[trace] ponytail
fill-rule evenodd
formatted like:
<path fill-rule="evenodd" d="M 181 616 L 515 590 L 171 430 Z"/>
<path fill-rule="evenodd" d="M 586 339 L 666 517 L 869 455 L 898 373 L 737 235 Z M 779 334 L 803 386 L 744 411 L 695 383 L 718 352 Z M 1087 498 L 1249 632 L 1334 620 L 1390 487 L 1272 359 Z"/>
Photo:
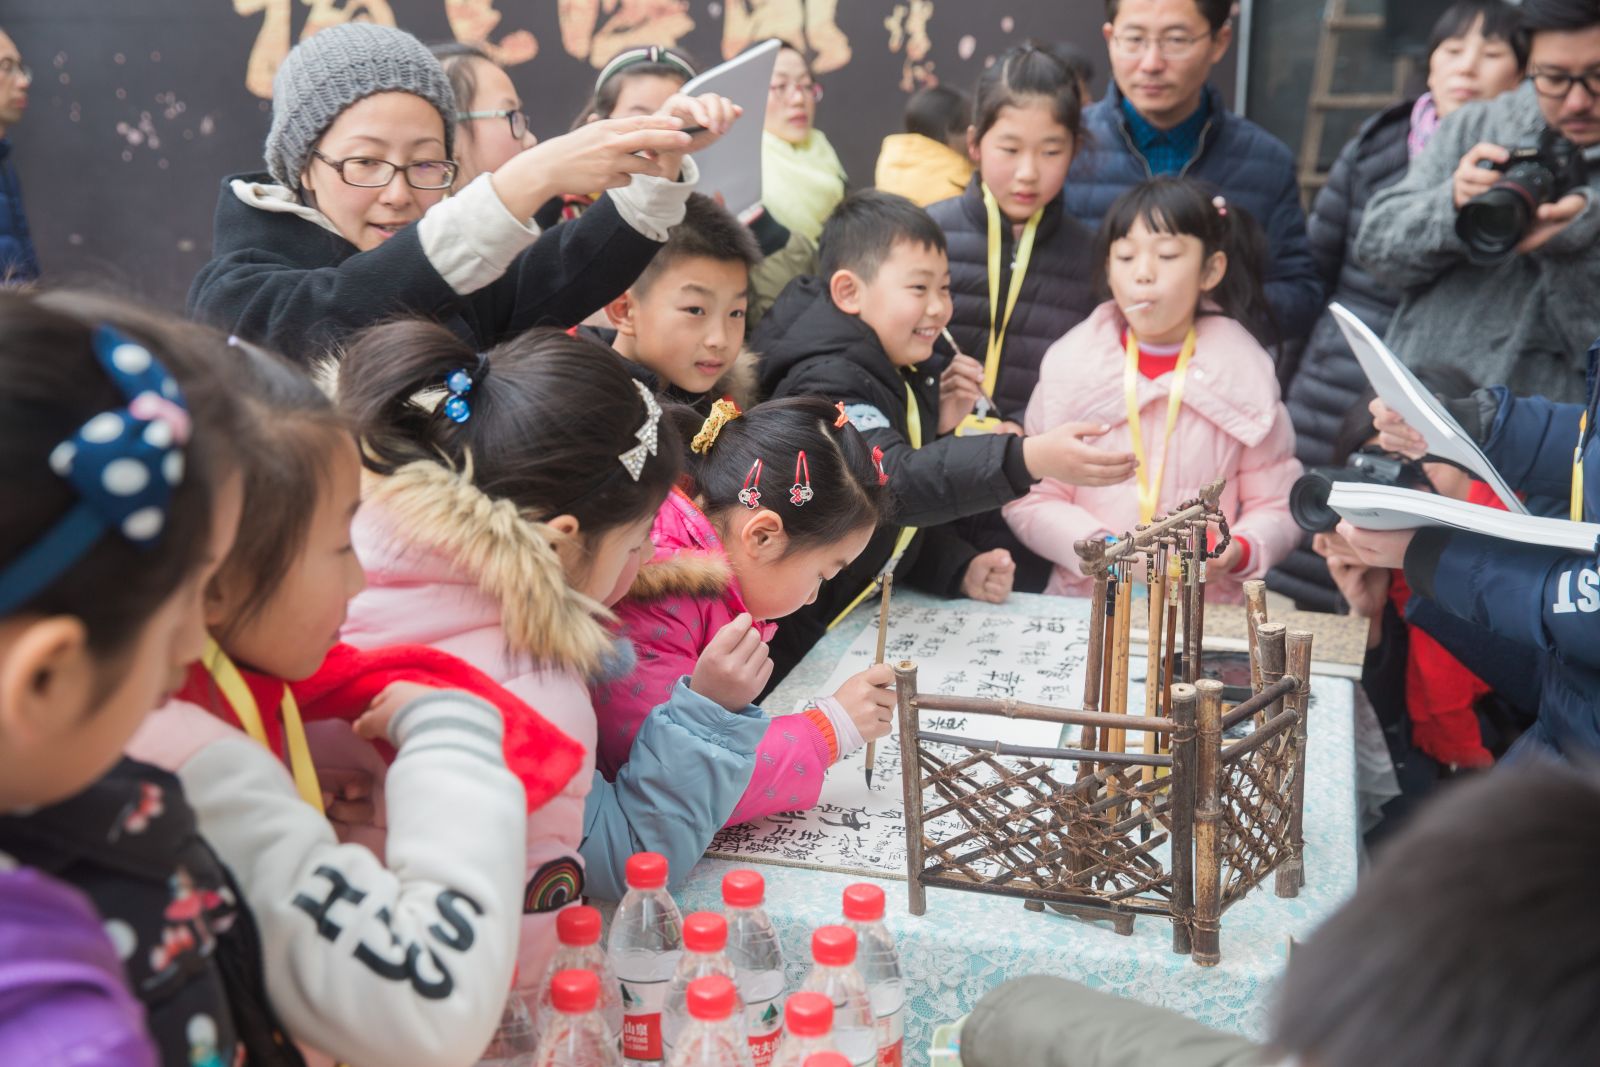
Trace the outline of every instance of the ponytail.
<path fill-rule="evenodd" d="M 741 491 L 759 482 L 759 508 L 771 510 L 782 519 L 791 552 L 835 543 L 864 527 L 875 527 L 884 519 L 887 502 L 878 460 L 859 432 L 841 417 L 838 407 L 818 397 L 798 397 L 766 402 L 715 427 L 685 407 L 671 411 L 683 437 L 695 443 L 687 458 L 686 482 L 711 517 L 752 508 L 740 499 Z M 791 490 L 797 485 L 812 491 L 797 504 Z"/>

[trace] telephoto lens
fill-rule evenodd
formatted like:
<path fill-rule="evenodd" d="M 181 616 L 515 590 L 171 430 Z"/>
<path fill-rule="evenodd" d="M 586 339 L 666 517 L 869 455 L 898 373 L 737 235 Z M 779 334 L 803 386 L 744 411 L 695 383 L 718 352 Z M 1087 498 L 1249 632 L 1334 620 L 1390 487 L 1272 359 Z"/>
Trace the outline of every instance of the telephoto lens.
<path fill-rule="evenodd" d="M 1310 468 L 1291 487 L 1288 503 L 1291 516 L 1302 529 L 1312 533 L 1332 532 L 1342 517 L 1328 505 L 1329 495 L 1336 483 L 1343 482 L 1383 485 L 1432 490 L 1432 486 L 1419 462 L 1376 451 L 1358 451 L 1350 455 L 1346 466 Z"/>

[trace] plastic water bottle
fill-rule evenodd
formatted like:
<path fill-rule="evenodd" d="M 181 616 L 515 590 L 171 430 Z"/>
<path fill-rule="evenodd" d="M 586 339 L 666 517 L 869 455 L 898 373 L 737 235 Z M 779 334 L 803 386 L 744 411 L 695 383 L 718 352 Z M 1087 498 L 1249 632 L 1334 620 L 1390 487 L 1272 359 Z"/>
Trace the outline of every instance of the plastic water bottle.
<path fill-rule="evenodd" d="M 894 940 L 884 924 L 885 894 L 880 887 L 867 883 L 859 883 L 846 887 L 843 896 L 843 910 L 847 925 L 856 931 L 858 944 L 856 966 L 868 987 L 876 1021 L 879 1067 L 903 1067 L 905 989 Z"/>
<path fill-rule="evenodd" d="M 680 910 L 666 890 L 668 867 L 664 855 L 647 852 L 633 855 L 626 863 L 625 876 L 629 887 L 617 909 L 608 940 L 609 954 L 619 982 L 624 1015 L 622 1056 L 630 1064 L 659 1064 L 663 1059 L 661 1032 L 662 1010 L 669 985 L 678 964 L 682 946 Z"/>
<path fill-rule="evenodd" d="M 704 977 L 721 976 L 735 981 L 737 972 L 725 953 L 728 934 L 727 922 L 722 915 L 709 912 L 695 912 L 685 917 L 683 924 L 683 952 L 667 991 L 662 1018 L 662 1038 L 664 1055 L 670 1059 L 672 1050 L 689 1022 L 687 999 L 690 984 Z M 736 992 L 736 1026 L 742 1033 L 744 1029 L 744 1004 Z"/>
<path fill-rule="evenodd" d="M 832 1042 L 833 1005 L 829 997 L 817 992 L 799 992 L 788 998 L 785 1013 L 785 1029 L 770 1067 L 801 1067 L 816 1054 L 824 1052 L 839 1055 Z M 848 1060 L 841 1056 L 844 1067 L 848 1067 Z"/>
<path fill-rule="evenodd" d="M 552 1022 L 554 1011 L 551 1000 L 551 979 L 561 971 L 571 969 L 590 970 L 600 979 L 600 995 L 599 1010 L 618 1047 L 621 1047 L 623 1024 L 622 1001 L 617 977 L 606 951 L 600 945 L 602 925 L 601 915 L 597 909 L 582 905 L 572 905 L 561 910 L 557 917 L 557 932 L 560 945 L 553 956 L 547 977 L 540 987 L 535 1018 L 538 1032 L 542 1032 Z"/>
<path fill-rule="evenodd" d="M 477 1062 L 479 1067 L 533 1067 L 540 1029 L 536 1028 L 534 1019 L 522 997 L 513 990 L 507 1001 L 496 1034 Z"/>
<path fill-rule="evenodd" d="M 696 979 L 689 984 L 686 998 L 689 1020 L 667 1062 L 667 1067 L 750 1067 L 748 1048 L 742 1025 L 742 1015 L 735 983 L 725 975 L 713 975 Z"/>
<path fill-rule="evenodd" d="M 850 1067 L 848 1059 L 838 1052 L 830 1051 L 815 1053 L 807 1057 L 802 1067 Z"/>
<path fill-rule="evenodd" d="M 857 934 L 847 926 L 834 925 L 821 927 L 812 934 L 812 949 L 815 966 L 802 985 L 802 990 L 818 992 L 828 996 L 833 1006 L 833 1040 L 835 1048 L 846 1056 L 855 1067 L 876 1067 L 878 1050 L 876 1022 L 867 985 L 855 965 L 857 950 Z"/>
<path fill-rule="evenodd" d="M 554 1015 L 531 1062 L 537 1067 L 620 1067 L 622 1061 L 605 1023 L 597 1009 L 600 993 L 600 979 L 591 971 L 574 969 L 560 972 L 552 978 L 551 993 Z"/>
<path fill-rule="evenodd" d="M 751 870 L 734 870 L 724 876 L 722 890 L 728 929 L 727 954 L 736 969 L 736 983 L 746 1006 L 745 1019 L 754 1067 L 770 1067 L 782 1031 L 786 980 L 779 938 L 764 908 L 764 881 L 760 874 Z"/>

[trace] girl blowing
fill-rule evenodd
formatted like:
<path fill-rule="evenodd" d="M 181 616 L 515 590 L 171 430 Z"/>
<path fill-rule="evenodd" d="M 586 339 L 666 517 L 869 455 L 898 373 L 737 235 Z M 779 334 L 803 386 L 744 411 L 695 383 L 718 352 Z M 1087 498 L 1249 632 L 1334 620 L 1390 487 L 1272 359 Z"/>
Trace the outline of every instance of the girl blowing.
<path fill-rule="evenodd" d="M 367 568 L 368 588 L 354 600 L 343 636 L 358 648 L 404 642 L 427 644 L 463 658 L 544 714 L 582 745 L 581 769 L 528 825 L 518 990 L 531 999 L 556 945 L 555 912 L 584 895 L 620 899 L 627 856 L 645 849 L 665 854 L 675 877 L 685 877 L 748 784 L 766 724 L 754 711 L 735 716 L 685 685 L 677 686 L 637 733 L 628 767 L 610 782 L 594 772 L 596 724 L 589 686 L 631 670 L 632 651 L 606 634 L 607 606 L 622 597 L 649 548 L 649 527 L 680 472 L 679 438 L 647 389 L 635 384 L 619 356 L 593 342 L 552 331 L 531 332 L 480 355 L 441 326 L 409 321 L 375 328 L 354 343 L 340 367 L 340 395 L 360 434 L 370 491 L 354 526 L 354 542 Z"/>
<path fill-rule="evenodd" d="M 764 689 L 773 669 L 765 646 L 780 619 L 815 601 L 820 587 L 862 553 L 881 519 L 886 502 L 880 453 L 870 448 L 837 407 L 817 398 L 793 398 L 764 403 L 741 416 L 730 402 L 720 401 L 692 438 L 687 477 L 658 510 L 650 535 L 657 558 L 640 570 L 628 597 L 617 609 L 623 632 L 639 651 L 639 664 L 632 674 L 603 689 L 598 696 L 602 768 L 623 765 L 652 706 L 685 686 L 740 715 L 761 713 L 749 703 Z M 888 731 L 893 701 L 891 669 L 881 664 L 853 677 L 833 696 L 818 698 L 803 712 L 770 719 L 758 751 L 757 770 L 728 822 L 732 823 L 816 804 L 826 767 Z"/>
<path fill-rule="evenodd" d="M 1286 507 L 1288 490 L 1302 470 L 1294 455 L 1294 435 L 1279 393 L 1273 362 L 1244 323 L 1259 324 L 1265 302 L 1250 264 L 1260 259 L 1259 231 L 1249 219 L 1187 180 L 1162 178 L 1146 182 L 1118 198 L 1102 226 L 1097 248 L 1112 298 L 1048 351 L 1026 415 L 1026 430 L 1033 435 L 1065 422 L 1084 421 L 1106 425 L 1106 447 L 1131 447 L 1139 461 L 1136 486 L 1080 487 L 1046 478 L 1004 513 L 1022 543 L 1055 563 L 1047 593 L 1085 596 L 1091 587 L 1080 571 L 1074 542 L 1123 532 L 1192 497 L 1211 480 L 1227 479 L 1223 500 L 1234 542 L 1210 567 L 1209 590 L 1216 599 L 1240 600 L 1242 580 L 1261 576 L 1289 552 L 1301 536 Z"/>

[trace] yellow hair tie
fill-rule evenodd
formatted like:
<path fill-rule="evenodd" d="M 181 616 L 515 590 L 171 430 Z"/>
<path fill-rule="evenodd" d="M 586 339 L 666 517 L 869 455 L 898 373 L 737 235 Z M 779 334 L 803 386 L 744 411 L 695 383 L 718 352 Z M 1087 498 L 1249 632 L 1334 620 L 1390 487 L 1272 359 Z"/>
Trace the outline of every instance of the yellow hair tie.
<path fill-rule="evenodd" d="M 724 398 L 716 401 L 712 406 L 711 412 L 691 442 L 691 452 L 703 455 L 709 452 L 725 425 L 743 414 L 732 400 Z"/>

